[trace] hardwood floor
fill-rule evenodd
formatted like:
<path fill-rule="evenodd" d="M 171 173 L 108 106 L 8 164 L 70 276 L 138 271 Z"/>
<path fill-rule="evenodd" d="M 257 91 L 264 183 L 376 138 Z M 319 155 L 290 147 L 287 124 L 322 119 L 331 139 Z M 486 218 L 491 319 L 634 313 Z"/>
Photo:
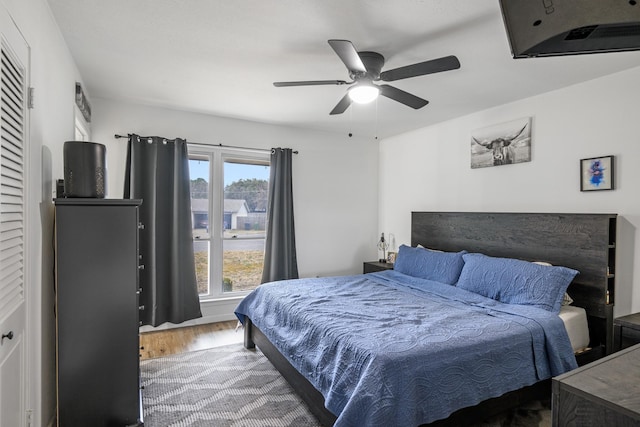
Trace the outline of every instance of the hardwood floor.
<path fill-rule="evenodd" d="M 240 327 L 236 330 L 237 324 L 237 320 L 223 322 L 177 328 L 166 330 L 140 333 L 141 360 L 160 357 L 168 355 L 222 346 L 230 344 L 243 342 L 243 331 Z"/>

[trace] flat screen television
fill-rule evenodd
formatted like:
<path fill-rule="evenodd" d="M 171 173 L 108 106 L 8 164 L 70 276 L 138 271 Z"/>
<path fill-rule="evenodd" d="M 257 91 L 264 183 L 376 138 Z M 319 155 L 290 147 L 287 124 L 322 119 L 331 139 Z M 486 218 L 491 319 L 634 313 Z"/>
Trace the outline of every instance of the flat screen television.
<path fill-rule="evenodd" d="M 640 0 L 500 0 L 500 5 L 513 57 L 518 58 L 627 51 L 640 49 Z"/>

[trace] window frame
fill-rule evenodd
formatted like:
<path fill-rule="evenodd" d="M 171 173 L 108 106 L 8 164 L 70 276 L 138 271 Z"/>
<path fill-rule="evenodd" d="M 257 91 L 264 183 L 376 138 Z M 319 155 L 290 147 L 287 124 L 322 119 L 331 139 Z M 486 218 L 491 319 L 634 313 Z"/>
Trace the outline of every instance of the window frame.
<path fill-rule="evenodd" d="M 223 221 L 224 215 L 224 168 L 225 162 L 270 166 L 270 153 L 266 151 L 251 150 L 226 147 L 210 146 L 203 144 L 187 144 L 189 160 L 204 160 L 209 162 L 208 210 L 209 230 L 205 238 L 191 239 L 195 241 L 209 241 L 208 264 L 209 292 L 205 294 L 199 294 L 200 301 L 208 301 L 242 297 L 251 292 L 250 290 L 225 292 L 222 285 L 223 275 L 223 256 L 211 256 L 215 254 L 223 254 L 224 241 L 232 239 L 224 237 Z M 266 229 L 264 237 L 252 239 L 266 239 Z M 218 282 L 221 286 L 211 286 Z"/>

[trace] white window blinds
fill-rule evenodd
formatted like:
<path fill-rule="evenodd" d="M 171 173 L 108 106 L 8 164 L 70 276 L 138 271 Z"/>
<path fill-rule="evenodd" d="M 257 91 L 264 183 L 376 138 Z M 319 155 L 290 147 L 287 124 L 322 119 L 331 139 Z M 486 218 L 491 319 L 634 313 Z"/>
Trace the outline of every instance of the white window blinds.
<path fill-rule="evenodd" d="M 24 299 L 24 228 L 25 224 L 24 205 L 24 179 L 25 103 L 25 72 L 3 39 L 1 44 L 0 85 L 0 140 L 1 144 L 0 167 L 0 320 L 9 315 Z"/>

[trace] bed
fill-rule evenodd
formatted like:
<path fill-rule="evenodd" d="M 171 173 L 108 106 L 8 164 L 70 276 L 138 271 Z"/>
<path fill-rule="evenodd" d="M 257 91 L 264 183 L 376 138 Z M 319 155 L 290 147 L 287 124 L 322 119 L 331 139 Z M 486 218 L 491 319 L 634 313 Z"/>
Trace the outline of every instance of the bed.
<path fill-rule="evenodd" d="M 303 279 L 263 285 L 239 305 L 236 313 L 245 326 L 245 347 L 257 345 L 294 387 L 324 425 L 421 425 L 454 425 L 480 419 L 534 397 L 549 395 L 549 378 L 576 367 L 576 358 L 583 363 L 601 357 L 610 352 L 616 215 L 413 212 L 411 247 L 403 248 L 395 269 L 372 274 L 323 279 Z M 473 288 L 497 265 L 509 269 L 513 260 L 516 273 L 523 266 L 564 275 L 576 307 L 581 307 L 589 325 L 588 348 L 573 348 L 566 327 L 557 313 L 566 285 L 549 301 L 520 302 L 521 295 L 510 295 L 521 303 L 508 302 L 509 289 L 501 289 L 500 299 Z M 434 278 L 420 270 L 424 258 L 444 263 L 441 268 L 429 263 L 429 271 L 439 271 Z M 529 261 L 546 261 L 554 267 L 531 267 Z M 430 249 L 413 249 L 420 244 Z M 535 286 L 548 286 L 544 281 Z"/>

